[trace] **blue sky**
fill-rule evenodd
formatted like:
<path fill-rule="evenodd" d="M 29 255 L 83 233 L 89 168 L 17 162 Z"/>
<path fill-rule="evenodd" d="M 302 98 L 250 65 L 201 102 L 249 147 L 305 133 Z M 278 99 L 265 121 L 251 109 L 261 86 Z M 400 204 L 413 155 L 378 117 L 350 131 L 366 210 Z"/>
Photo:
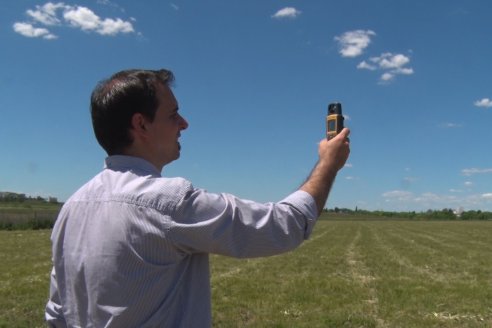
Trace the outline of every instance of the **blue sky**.
<path fill-rule="evenodd" d="M 181 136 L 182 157 L 164 169 L 164 176 L 184 176 L 196 186 L 214 192 L 225 192 L 263 202 L 280 200 L 302 184 L 317 159 L 317 143 L 324 135 L 327 104 L 336 100 L 342 103 L 347 125 L 351 128 L 351 155 L 345 168 L 339 173 L 326 207 L 339 207 L 406 211 L 449 208 L 492 210 L 492 155 L 490 148 L 492 137 L 492 19 L 492 2 L 487 0 L 381 1 L 356 0 L 342 1 L 192 1 L 188 0 L 156 1 L 105 0 L 52 2 L 11 0 L 0 3 L 0 134 L 2 159 L 0 163 L 0 191 L 13 191 L 35 196 L 52 196 L 65 200 L 82 184 L 100 171 L 105 155 L 93 137 L 89 113 L 89 95 L 97 82 L 117 71 L 128 68 L 169 68 L 177 75 L 174 90 L 182 114 L 191 125 Z"/>

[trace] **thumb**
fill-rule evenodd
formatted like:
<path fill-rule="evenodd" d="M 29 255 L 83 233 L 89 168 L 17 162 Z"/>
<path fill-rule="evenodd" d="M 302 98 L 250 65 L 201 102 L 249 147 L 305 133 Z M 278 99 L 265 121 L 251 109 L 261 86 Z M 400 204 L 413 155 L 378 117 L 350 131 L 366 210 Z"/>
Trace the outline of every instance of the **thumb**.
<path fill-rule="evenodd" d="M 340 139 L 344 140 L 347 139 L 350 134 L 350 130 L 347 128 L 342 129 L 339 134 L 338 133 L 334 139 Z"/>

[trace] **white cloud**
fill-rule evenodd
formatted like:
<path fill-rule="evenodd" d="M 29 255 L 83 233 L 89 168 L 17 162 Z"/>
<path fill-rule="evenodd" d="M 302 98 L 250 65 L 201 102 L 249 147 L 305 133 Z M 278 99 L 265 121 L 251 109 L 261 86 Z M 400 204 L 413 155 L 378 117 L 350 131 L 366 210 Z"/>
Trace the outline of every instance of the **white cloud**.
<path fill-rule="evenodd" d="M 45 28 L 36 27 L 32 25 L 37 23 L 46 26 L 71 26 L 85 31 L 97 33 L 101 35 L 108 35 L 112 36 L 121 33 L 131 33 L 135 32 L 132 23 L 119 18 L 102 18 L 97 15 L 89 8 L 80 6 L 70 6 L 63 3 L 53 3 L 49 2 L 41 6 L 37 5 L 35 10 L 28 9 L 25 13 L 34 21 L 26 23 L 18 22 L 14 24 L 14 31 L 22 35 L 32 37 L 42 37 L 48 39 L 53 39 L 57 37 Z"/>
<path fill-rule="evenodd" d="M 119 18 L 115 19 L 107 18 L 103 20 L 91 10 L 85 7 L 78 7 L 71 8 L 63 14 L 64 19 L 72 26 L 79 28 L 85 31 L 94 31 L 99 34 L 104 35 L 114 35 L 120 33 L 129 33 L 134 32 L 132 24 Z"/>
<path fill-rule="evenodd" d="M 447 122 L 439 124 L 439 127 L 444 128 L 457 128 L 462 127 L 462 124 L 453 123 L 449 122 Z"/>
<path fill-rule="evenodd" d="M 367 30 L 368 31 L 360 30 L 346 32 L 339 36 L 336 36 L 335 39 L 339 43 L 340 49 L 340 54 L 344 57 L 356 57 L 362 54 L 365 48 L 367 48 L 371 42 L 371 37 L 376 35 L 375 31 Z"/>
<path fill-rule="evenodd" d="M 485 174 L 492 173 L 492 168 L 478 169 L 480 168 L 468 168 L 462 170 L 462 174 L 466 176 L 470 176 L 476 174 Z"/>
<path fill-rule="evenodd" d="M 13 27 L 14 31 L 24 36 L 34 38 L 40 37 L 46 39 L 50 40 L 58 38 L 57 37 L 57 36 L 51 33 L 48 29 L 44 28 L 36 28 L 32 25 L 28 23 L 18 22 L 14 23 Z"/>
<path fill-rule="evenodd" d="M 26 11 L 27 15 L 34 19 L 35 21 L 48 26 L 60 24 L 60 21 L 56 14 L 56 10 L 67 7 L 62 3 L 58 3 L 54 4 L 54 3 L 49 2 L 41 6 L 36 5 L 36 10 L 32 10 L 30 9 Z"/>
<path fill-rule="evenodd" d="M 379 57 L 372 57 L 370 60 L 377 64 L 383 69 L 397 69 L 402 67 L 410 62 L 410 59 L 404 55 L 400 54 L 384 53 Z"/>
<path fill-rule="evenodd" d="M 399 74 L 406 75 L 412 75 L 414 72 L 413 68 L 399 68 L 395 71 Z"/>
<path fill-rule="evenodd" d="M 399 201 L 407 200 L 411 200 L 413 197 L 413 193 L 407 191 L 395 190 L 393 191 L 391 191 L 383 193 L 382 196 L 384 198 L 387 200 L 401 200 Z"/>
<path fill-rule="evenodd" d="M 380 83 L 383 84 L 388 83 L 396 78 L 397 75 L 410 75 L 414 74 L 414 69 L 409 67 L 410 61 L 409 57 L 401 53 L 394 54 L 390 52 L 385 52 L 379 56 L 370 58 L 362 61 L 357 65 L 357 69 L 364 69 L 372 71 L 380 70 L 382 73 L 380 77 Z M 341 35 L 334 38 L 339 44 L 340 49 L 339 51 L 342 57 L 356 57 L 362 55 L 365 49 L 370 45 L 372 37 L 377 34 L 371 30 L 355 30 L 346 32 Z"/>
<path fill-rule="evenodd" d="M 130 33 L 134 32 L 133 26 L 130 22 L 124 21 L 119 18 L 115 20 L 113 19 L 107 18 L 101 22 L 97 32 L 102 35 L 114 35 L 120 33 Z"/>
<path fill-rule="evenodd" d="M 285 18 L 295 18 L 301 14 L 301 11 L 300 11 L 295 8 L 291 7 L 285 7 L 285 8 L 278 10 L 273 16 L 272 14 L 272 18 L 280 19 Z"/>
<path fill-rule="evenodd" d="M 369 62 L 365 60 L 359 63 L 357 67 L 359 69 L 365 69 L 373 71 L 378 70 L 382 70 L 383 72 L 379 80 L 384 83 L 394 80 L 397 75 L 410 75 L 414 73 L 414 69 L 410 67 L 406 67 L 410 62 L 410 58 L 402 54 L 395 54 L 387 52 L 377 57 L 373 57 L 369 58 Z"/>
<path fill-rule="evenodd" d="M 464 190 L 454 189 L 449 190 L 450 194 L 440 194 L 429 192 L 425 192 L 418 195 L 408 191 L 396 190 L 386 192 L 381 195 L 386 204 L 391 207 L 398 210 L 404 209 L 425 210 L 431 209 L 460 208 L 467 210 L 479 208 L 480 209 L 487 209 L 492 202 L 492 192 L 479 194 L 465 194 Z"/>
<path fill-rule="evenodd" d="M 96 3 L 107 6 L 115 8 L 123 12 L 125 12 L 125 9 L 120 6 L 116 3 L 109 0 L 97 0 Z"/>
<path fill-rule="evenodd" d="M 392 79 L 396 76 L 392 73 L 390 73 L 386 72 L 381 75 L 381 80 L 386 82 L 389 81 L 394 80 Z"/>
<path fill-rule="evenodd" d="M 492 100 L 488 98 L 483 98 L 483 99 L 475 101 L 474 104 L 475 106 L 479 107 L 483 107 L 487 108 L 492 107 Z"/>
<path fill-rule="evenodd" d="M 75 27 L 81 28 L 83 30 L 96 30 L 100 25 L 100 18 L 94 12 L 89 9 L 85 7 L 76 7 L 68 9 L 64 12 L 63 16 L 66 21 L 71 25 Z"/>
<path fill-rule="evenodd" d="M 381 194 L 381 199 L 385 202 L 386 206 L 399 210 L 405 209 L 424 210 L 432 209 L 457 208 L 462 207 L 467 210 L 473 209 L 490 210 L 492 202 L 492 192 L 478 193 L 470 193 L 473 183 L 465 180 L 463 188 L 453 188 L 448 190 L 448 192 L 441 193 L 429 192 L 417 193 L 409 191 L 404 188 L 385 192 Z M 492 173 L 492 168 L 482 169 L 464 169 L 463 171 L 468 174 Z M 413 177 L 406 177 L 403 181 L 414 181 Z"/>
<path fill-rule="evenodd" d="M 455 207 L 466 202 L 462 199 L 460 199 L 453 195 L 441 195 L 430 192 L 427 192 L 417 195 L 411 192 L 398 190 L 387 192 L 382 194 L 383 199 L 388 203 L 398 204 L 399 206 L 408 207 L 408 206 L 415 207 L 415 206 L 422 209 L 440 209 L 444 208 Z"/>
<path fill-rule="evenodd" d="M 376 70 L 378 68 L 375 66 L 370 64 L 365 61 L 362 61 L 362 62 L 358 64 L 357 68 L 360 69 Z"/>
<path fill-rule="evenodd" d="M 432 203 L 436 203 L 441 201 L 445 201 L 446 199 L 451 200 L 449 199 L 454 199 L 454 196 L 444 196 L 429 192 L 425 192 L 427 193 L 422 193 L 421 195 L 414 197 L 414 201 L 418 203 L 427 203 L 425 204 Z"/>

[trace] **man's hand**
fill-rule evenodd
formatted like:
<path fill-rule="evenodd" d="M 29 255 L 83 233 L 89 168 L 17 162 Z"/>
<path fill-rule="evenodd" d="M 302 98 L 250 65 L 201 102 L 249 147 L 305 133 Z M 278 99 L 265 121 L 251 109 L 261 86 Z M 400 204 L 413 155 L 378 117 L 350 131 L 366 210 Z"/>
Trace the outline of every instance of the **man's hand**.
<path fill-rule="evenodd" d="M 350 145 L 348 137 L 350 133 L 350 129 L 344 128 L 339 134 L 330 140 L 324 139 L 319 143 L 318 151 L 319 159 L 310 176 L 300 189 L 307 192 L 312 195 L 316 202 L 318 209 L 318 213 L 320 214 L 326 202 L 328 195 L 337 173 L 345 164 L 350 152 Z"/>
<path fill-rule="evenodd" d="M 325 164 L 331 168 L 333 168 L 337 171 L 343 167 L 345 163 L 348 158 L 350 152 L 349 141 L 349 137 L 350 131 L 348 128 L 344 128 L 341 132 L 330 140 L 324 139 L 319 143 L 319 148 L 318 152 L 319 156 L 319 162 Z"/>

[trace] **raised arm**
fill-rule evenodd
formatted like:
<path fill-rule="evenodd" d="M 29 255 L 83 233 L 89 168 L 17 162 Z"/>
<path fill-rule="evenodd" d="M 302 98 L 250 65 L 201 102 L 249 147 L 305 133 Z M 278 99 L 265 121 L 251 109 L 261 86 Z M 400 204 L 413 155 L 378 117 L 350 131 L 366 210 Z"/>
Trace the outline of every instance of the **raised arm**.
<path fill-rule="evenodd" d="M 318 151 L 319 155 L 319 159 L 306 182 L 299 189 L 307 192 L 312 195 L 315 200 L 318 210 L 318 214 L 320 214 L 324 207 L 333 183 L 338 172 L 344 165 L 350 153 L 350 148 L 348 136 L 350 133 L 349 129 L 344 128 L 337 136 L 329 140 L 325 139 L 320 141 Z"/>

